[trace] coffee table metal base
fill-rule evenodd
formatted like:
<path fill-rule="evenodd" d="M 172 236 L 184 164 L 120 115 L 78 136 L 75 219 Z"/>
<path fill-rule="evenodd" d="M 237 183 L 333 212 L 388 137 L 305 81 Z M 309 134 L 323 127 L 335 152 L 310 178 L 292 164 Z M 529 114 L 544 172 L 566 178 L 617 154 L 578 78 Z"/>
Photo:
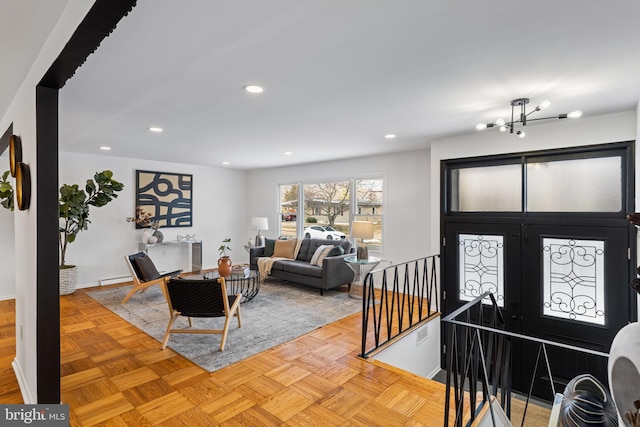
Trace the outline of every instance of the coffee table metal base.
<path fill-rule="evenodd" d="M 232 275 L 225 277 L 225 283 L 228 295 L 235 295 L 239 293 L 242 294 L 240 304 L 250 301 L 258 294 L 260 287 L 260 281 L 257 272 L 254 270 L 250 270 L 248 275 Z M 212 271 L 204 274 L 204 279 L 220 278 L 218 271 Z"/>

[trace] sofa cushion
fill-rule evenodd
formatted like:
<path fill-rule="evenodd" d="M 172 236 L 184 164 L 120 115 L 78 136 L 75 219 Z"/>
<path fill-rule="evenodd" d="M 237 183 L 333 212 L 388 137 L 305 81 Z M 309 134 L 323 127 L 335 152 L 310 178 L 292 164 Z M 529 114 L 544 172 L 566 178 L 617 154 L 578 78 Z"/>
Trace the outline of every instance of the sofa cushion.
<path fill-rule="evenodd" d="M 336 245 L 328 252 L 327 256 L 339 256 L 344 254 L 344 249 L 342 245 Z"/>
<path fill-rule="evenodd" d="M 265 246 L 263 256 L 268 257 L 269 257 L 273 256 L 275 244 L 275 240 L 273 239 L 265 239 Z"/>
<path fill-rule="evenodd" d="M 349 253 L 351 248 L 351 242 L 347 240 L 341 240 L 319 239 L 303 239 L 309 241 L 309 245 L 307 254 L 303 260 L 309 262 L 310 262 L 313 255 L 319 246 L 323 245 L 342 246 L 344 253 Z M 300 253 L 297 259 L 301 259 Z"/>
<path fill-rule="evenodd" d="M 280 260 L 275 263 L 274 267 L 279 264 L 284 271 L 301 275 L 320 278 L 322 277 L 322 267 L 309 264 L 309 263 L 293 260 Z"/>
<path fill-rule="evenodd" d="M 297 260 L 309 262 L 313 253 L 313 252 L 309 255 L 308 255 L 311 239 L 310 239 L 304 238 L 306 239 L 302 239 L 301 245 L 298 253 Z"/>
<path fill-rule="evenodd" d="M 320 245 L 316 250 L 314 254 L 311 259 L 310 264 L 314 265 L 321 266 L 324 259 L 332 249 L 337 246 L 329 245 Z"/>
<path fill-rule="evenodd" d="M 295 259 L 295 252 L 297 244 L 297 239 L 291 239 L 289 240 L 276 240 L 274 244 L 274 248 L 273 257 L 279 257 L 291 259 Z"/>

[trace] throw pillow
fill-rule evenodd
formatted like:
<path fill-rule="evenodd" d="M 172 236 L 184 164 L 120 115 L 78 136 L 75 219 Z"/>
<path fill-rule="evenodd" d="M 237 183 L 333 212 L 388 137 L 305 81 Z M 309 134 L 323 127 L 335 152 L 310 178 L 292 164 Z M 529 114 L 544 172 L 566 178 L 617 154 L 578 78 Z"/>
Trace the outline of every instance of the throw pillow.
<path fill-rule="evenodd" d="M 139 279 L 144 282 L 150 281 L 161 277 L 155 266 L 152 261 L 148 256 L 144 255 L 145 256 L 136 257 L 132 260 L 137 268 L 137 272 L 140 276 Z"/>
<path fill-rule="evenodd" d="M 274 251 L 275 241 L 274 239 L 265 239 L 265 246 L 263 256 L 268 257 L 274 256 L 273 255 Z"/>
<path fill-rule="evenodd" d="M 291 239 L 289 240 L 276 240 L 274 246 L 274 250 L 273 257 L 279 257 L 283 258 L 294 259 L 296 251 L 297 243 L 297 239 Z"/>
<path fill-rule="evenodd" d="M 317 257 L 315 261 L 316 262 L 311 262 L 311 264 L 319 266 L 322 266 L 323 261 L 331 250 L 333 245 L 327 245 Z M 315 251 L 318 252 L 318 250 Z"/>
<path fill-rule="evenodd" d="M 313 265 L 318 265 L 318 259 L 327 248 L 329 246 L 325 245 L 322 245 L 318 246 L 311 258 L 309 262 Z"/>
<path fill-rule="evenodd" d="M 343 255 L 344 253 L 344 247 L 343 249 L 342 245 L 336 245 L 331 249 L 327 255 L 328 256 L 336 256 Z"/>

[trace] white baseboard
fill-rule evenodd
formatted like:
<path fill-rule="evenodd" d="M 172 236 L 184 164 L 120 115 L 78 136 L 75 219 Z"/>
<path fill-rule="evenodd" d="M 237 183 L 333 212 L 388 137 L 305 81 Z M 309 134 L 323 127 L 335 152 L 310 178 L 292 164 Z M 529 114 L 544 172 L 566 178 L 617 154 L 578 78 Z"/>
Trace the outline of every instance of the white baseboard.
<path fill-rule="evenodd" d="M 119 276 L 121 277 L 103 278 L 99 279 L 99 286 L 103 286 L 122 283 L 126 282 L 130 282 L 133 280 L 131 276 Z"/>
<path fill-rule="evenodd" d="M 25 404 L 37 404 L 37 401 L 32 397 L 28 387 L 26 379 L 23 374 L 22 370 L 16 358 L 12 362 L 12 366 L 17 379 L 22 396 L 23 400 Z"/>

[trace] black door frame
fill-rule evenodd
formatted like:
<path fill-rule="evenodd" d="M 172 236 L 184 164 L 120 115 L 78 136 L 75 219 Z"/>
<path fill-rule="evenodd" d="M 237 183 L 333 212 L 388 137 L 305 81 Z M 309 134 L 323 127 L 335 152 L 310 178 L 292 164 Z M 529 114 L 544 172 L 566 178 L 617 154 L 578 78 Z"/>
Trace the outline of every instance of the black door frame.
<path fill-rule="evenodd" d="M 571 225 L 584 224 L 593 226 L 595 217 L 599 225 L 625 227 L 629 230 L 628 242 L 630 250 L 629 256 L 632 261 L 636 259 L 636 231 L 626 219 L 626 214 L 632 210 L 635 193 L 634 140 L 612 143 L 509 154 L 445 160 L 441 161 L 440 247 L 441 259 L 441 292 L 442 310 L 445 315 L 454 309 L 451 303 L 447 304 L 446 291 L 447 275 L 445 249 L 445 226 L 450 223 L 476 223 L 513 224 L 519 221 L 521 225 L 532 224 L 559 224 Z M 558 213 L 528 213 L 525 209 L 525 162 L 527 158 L 556 158 L 560 156 L 600 157 L 606 151 L 617 151 L 622 155 L 625 162 L 622 167 L 626 169 L 626 179 L 622 183 L 622 197 L 623 205 L 620 213 L 599 213 L 579 212 L 558 220 Z M 450 170 L 455 167 L 466 166 L 489 166 L 503 164 L 519 164 L 523 165 L 522 208 L 520 212 L 450 212 L 451 202 L 450 185 Z M 632 321 L 637 320 L 637 305 L 635 301 L 635 292 L 629 287 L 628 319 Z M 446 367 L 445 348 L 446 342 L 441 342 L 441 367 Z M 635 267 L 631 261 L 628 272 L 629 284 L 635 275 Z M 442 336 L 446 336 L 444 323 L 442 329 Z M 449 301 L 454 297 L 449 296 Z"/>

